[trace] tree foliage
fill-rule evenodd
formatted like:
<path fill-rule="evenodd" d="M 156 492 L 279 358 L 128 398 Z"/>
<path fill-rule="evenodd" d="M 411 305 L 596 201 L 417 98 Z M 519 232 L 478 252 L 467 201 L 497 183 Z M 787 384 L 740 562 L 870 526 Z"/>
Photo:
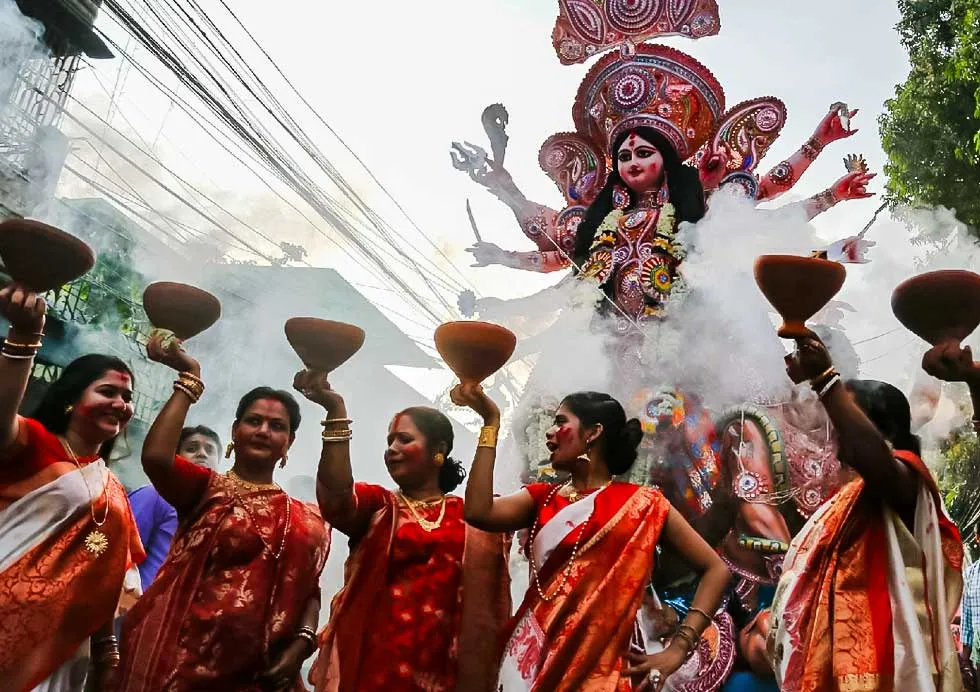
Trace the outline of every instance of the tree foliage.
<path fill-rule="evenodd" d="M 882 145 L 890 160 L 885 166 L 888 200 L 915 206 L 943 206 L 956 209 L 957 217 L 980 236 L 980 76 L 980 0 L 898 0 L 902 18 L 896 28 L 909 55 L 911 70 L 906 81 L 896 87 L 895 97 L 886 102 L 886 111 L 880 118 Z"/>
<path fill-rule="evenodd" d="M 950 517 L 955 521 L 965 536 L 977 521 L 980 508 L 980 466 L 980 446 L 973 428 L 969 426 L 954 431 L 939 445 L 942 464 L 937 480 Z"/>

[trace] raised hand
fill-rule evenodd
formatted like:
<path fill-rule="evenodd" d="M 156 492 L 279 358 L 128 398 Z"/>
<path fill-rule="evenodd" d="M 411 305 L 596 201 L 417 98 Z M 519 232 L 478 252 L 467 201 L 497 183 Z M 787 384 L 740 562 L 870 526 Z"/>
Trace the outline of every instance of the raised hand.
<path fill-rule="evenodd" d="M 962 382 L 980 384 L 980 365 L 974 361 L 970 347 L 961 347 L 958 343 L 950 342 L 935 346 L 924 355 L 922 361 L 923 370 L 937 379 L 950 382 Z"/>
<path fill-rule="evenodd" d="M 331 388 L 326 372 L 311 370 L 302 370 L 294 376 L 293 387 L 309 400 L 322 406 L 329 413 L 333 413 L 346 406 L 342 396 Z"/>
<path fill-rule="evenodd" d="M 717 189 L 723 179 L 728 172 L 727 166 L 729 159 L 728 152 L 724 147 L 715 151 L 706 154 L 698 163 L 699 175 L 703 188 L 708 191 Z"/>
<path fill-rule="evenodd" d="M 838 140 L 850 137 L 857 133 L 858 129 L 851 130 L 845 127 L 836 107 L 833 107 L 821 121 L 814 132 L 814 137 L 824 145 L 826 145 Z M 855 109 L 848 112 L 848 119 L 852 119 L 858 114 L 859 110 Z"/>
<path fill-rule="evenodd" d="M 477 267 L 483 267 L 496 264 L 501 264 L 504 252 L 500 247 L 493 243 L 485 242 L 478 242 L 465 250 L 474 256 L 475 263 L 470 266 Z"/>
<path fill-rule="evenodd" d="M 867 191 L 867 185 L 878 174 L 872 173 L 866 173 L 859 171 L 855 171 L 847 174 L 834 183 L 831 189 L 833 196 L 836 201 L 841 201 L 857 199 L 871 198 L 874 194 Z"/>
<path fill-rule="evenodd" d="M 480 384 L 473 383 L 457 384 L 450 392 L 450 399 L 455 405 L 468 407 L 481 416 L 486 425 L 499 425 L 500 417 L 499 407 L 486 394 Z"/>
<path fill-rule="evenodd" d="M 832 367 L 832 360 L 826 347 L 819 338 L 814 336 L 797 340 L 797 350 L 785 357 L 787 373 L 791 380 L 796 384 L 819 377 Z"/>
<path fill-rule="evenodd" d="M 188 372 L 199 377 L 201 369 L 199 363 L 183 349 L 182 341 L 167 332 L 155 330 L 146 345 L 147 357 L 152 361 L 163 364 L 178 372 Z"/>
<path fill-rule="evenodd" d="M 12 283 L 0 290 L 0 314 L 8 320 L 15 331 L 25 335 L 40 335 L 43 331 L 45 323 L 46 304 L 42 297 L 29 289 L 17 283 Z"/>

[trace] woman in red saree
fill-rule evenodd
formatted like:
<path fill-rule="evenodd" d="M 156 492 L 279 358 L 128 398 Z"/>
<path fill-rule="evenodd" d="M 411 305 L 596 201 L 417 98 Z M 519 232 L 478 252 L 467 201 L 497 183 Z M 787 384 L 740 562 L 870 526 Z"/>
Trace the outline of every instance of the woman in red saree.
<path fill-rule="evenodd" d="M 88 672 L 90 690 L 109 689 L 117 670 L 119 653 L 112 626 L 118 607 L 125 607 L 124 597 L 138 595 L 139 579 L 135 564 L 143 559 L 143 551 L 124 488 L 106 466 L 115 441 L 132 417 L 133 376 L 129 368 L 120 359 L 93 354 L 76 359 L 47 390 L 31 418 L 17 416 L 43 333 L 45 308 L 42 298 L 13 283 L 0 291 L 0 312 L 12 325 L 0 352 L 0 665 L 0 686 L 6 691 L 81 692 Z"/>
<path fill-rule="evenodd" d="M 151 586 L 126 617 L 123 625 L 121 689 L 125 692 L 256 692 L 306 690 L 300 679 L 300 665 L 312 652 L 320 603 L 318 582 L 329 548 L 329 534 L 315 507 L 290 497 L 272 480 L 275 465 L 283 464 L 300 422 L 299 405 L 289 393 L 262 386 L 249 392 L 239 401 L 228 453 L 235 452 L 233 469 L 221 475 L 176 454 L 187 411 L 203 392 L 199 365 L 175 340 L 165 347 L 158 334 L 147 345 L 148 356 L 181 372 L 172 396 L 155 420 L 143 445 L 142 464 L 158 493 L 177 509 L 179 524 L 170 552 Z"/>
<path fill-rule="evenodd" d="M 963 549 L 956 526 L 946 517 L 936 483 L 919 456 L 919 440 L 910 432 L 911 414 L 908 400 L 897 388 L 882 382 L 854 380 L 842 384 L 824 345 L 816 338 L 799 340 L 797 352 L 787 360 L 790 377 L 798 383 L 810 379 L 836 429 L 840 461 L 858 474 L 816 512 L 790 544 L 774 601 L 767 647 L 781 690 L 788 692 L 816 692 L 824 690 L 856 690 L 960 692 L 962 684 L 950 623 L 960 601 Z M 927 354 L 924 364 L 936 361 L 942 366 L 944 346 Z"/>
<path fill-rule="evenodd" d="M 554 469 L 571 474 L 565 484 L 533 484 L 508 497 L 493 496 L 493 470 L 499 410 L 478 385 L 459 385 L 453 392 L 454 401 L 470 406 L 483 417 L 485 426 L 468 481 L 465 506 L 467 523 L 492 531 L 530 530 L 527 549 L 531 565 L 531 585 L 507 635 L 499 676 L 501 691 L 659 690 L 694 650 L 726 590 L 731 575 L 720 558 L 657 490 L 612 480 L 627 471 L 634 461 L 642 434 L 638 420 L 627 420 L 622 405 L 606 394 L 580 391 L 563 399 L 546 439 Z M 650 584 L 657 544 L 663 538 L 702 575 L 689 613 L 666 648 L 646 637 L 644 599 Z"/>
<path fill-rule="evenodd" d="M 390 424 L 384 460 L 398 491 L 364 483 L 354 483 L 350 464 L 348 416 L 344 398 L 330 389 L 321 373 L 300 373 L 295 384 L 308 397 L 328 409 L 323 451 L 317 477 L 317 493 L 323 517 L 349 537 L 351 552 L 345 567 L 345 584 L 332 601 L 329 623 L 320 636 L 320 651 L 310 676 L 317 692 L 424 692 L 494 692 L 495 664 L 493 645 L 510 613 L 509 582 L 507 578 L 508 541 L 503 536 L 487 534 L 465 525 L 463 499 L 450 494 L 465 477 L 461 465 L 449 457 L 453 442 L 453 426 L 447 417 L 435 409 L 415 406 L 396 415 Z"/>

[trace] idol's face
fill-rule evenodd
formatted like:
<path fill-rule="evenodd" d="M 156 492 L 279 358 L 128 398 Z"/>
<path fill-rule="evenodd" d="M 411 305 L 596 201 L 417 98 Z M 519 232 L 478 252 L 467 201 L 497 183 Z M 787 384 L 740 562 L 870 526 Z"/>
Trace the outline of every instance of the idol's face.
<path fill-rule="evenodd" d="M 617 152 L 617 169 L 620 177 L 631 190 L 641 193 L 657 188 L 662 184 L 664 173 L 664 159 L 659 150 L 652 144 L 635 133 L 630 133 L 625 139 Z"/>

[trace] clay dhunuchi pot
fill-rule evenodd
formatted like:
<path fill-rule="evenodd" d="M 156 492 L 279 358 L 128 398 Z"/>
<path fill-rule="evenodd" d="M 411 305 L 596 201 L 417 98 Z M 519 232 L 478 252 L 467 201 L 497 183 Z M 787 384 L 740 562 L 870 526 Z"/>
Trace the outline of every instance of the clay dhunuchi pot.
<path fill-rule="evenodd" d="M 331 372 L 348 360 L 362 347 L 365 339 L 365 331 L 359 327 L 345 323 L 309 317 L 294 317 L 285 322 L 285 333 L 288 341 L 308 369 L 324 372 Z"/>
<path fill-rule="evenodd" d="M 22 284 L 39 293 L 55 289 L 82 276 L 92 268 L 96 258 L 90 247 L 79 239 L 59 229 L 38 221 L 15 218 L 0 222 L 0 255 L 7 272 L 15 282 Z"/>
<path fill-rule="evenodd" d="M 146 287 L 143 294 L 143 307 L 150 321 L 154 327 L 171 331 L 178 338 L 183 341 L 191 338 L 206 330 L 218 320 L 221 314 L 221 304 L 215 296 L 208 292 L 187 284 L 172 282 L 155 282 Z"/>
<path fill-rule="evenodd" d="M 974 331 L 980 322 L 980 275 L 971 271 L 961 270 L 941 270 L 925 273 L 908 279 L 895 288 L 892 295 L 891 303 L 894 314 L 903 325 L 932 345 L 949 342 L 960 343 Z"/>
<path fill-rule="evenodd" d="M 842 264 L 820 258 L 785 255 L 761 255 L 755 262 L 754 273 L 757 284 L 768 301 L 784 320 L 777 333 L 781 338 L 794 339 L 813 336 L 813 332 L 805 326 L 805 321 L 814 315 L 836 295 L 844 283 L 846 272 Z"/>
<path fill-rule="evenodd" d="M 475 321 L 446 322 L 437 328 L 434 335 L 435 345 L 444 361 L 463 383 L 480 383 L 499 370 L 513 354 L 516 346 L 516 336 L 506 328 L 490 323 Z"/>

